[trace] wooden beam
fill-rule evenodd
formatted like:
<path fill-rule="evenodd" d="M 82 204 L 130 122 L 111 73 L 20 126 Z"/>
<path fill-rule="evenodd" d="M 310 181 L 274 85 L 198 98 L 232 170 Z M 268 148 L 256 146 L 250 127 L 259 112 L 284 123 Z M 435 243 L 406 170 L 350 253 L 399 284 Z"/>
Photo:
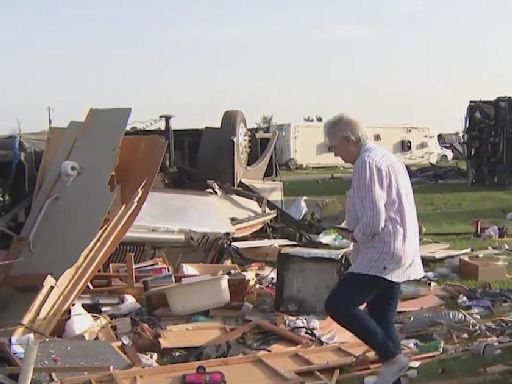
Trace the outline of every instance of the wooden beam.
<path fill-rule="evenodd" d="M 36 373 L 44 372 L 45 373 L 54 372 L 58 373 L 59 372 L 107 372 L 111 371 L 112 367 L 103 365 L 101 366 L 88 366 L 85 365 L 81 366 L 46 366 L 34 367 L 33 370 Z M 19 374 L 21 371 L 21 367 L 0 367 L 0 372 L 7 375 L 14 374 Z"/>
<path fill-rule="evenodd" d="M 126 257 L 127 273 L 127 283 L 129 287 L 135 287 L 135 275 L 134 258 L 134 254 L 132 253 L 127 253 Z"/>

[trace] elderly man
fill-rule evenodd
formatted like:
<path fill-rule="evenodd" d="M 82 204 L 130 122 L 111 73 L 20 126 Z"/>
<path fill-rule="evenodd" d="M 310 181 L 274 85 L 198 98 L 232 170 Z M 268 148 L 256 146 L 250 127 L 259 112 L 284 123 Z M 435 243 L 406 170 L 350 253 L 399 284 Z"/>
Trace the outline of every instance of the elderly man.
<path fill-rule="evenodd" d="M 366 137 L 358 122 L 344 115 L 337 115 L 325 124 L 327 138 L 334 151 L 334 155 L 353 165 L 352 188 L 347 192 L 345 226 L 350 231 L 344 232 L 344 236 L 351 239 L 354 245 L 351 255 L 351 267 L 330 294 L 325 304 L 326 312 L 337 322 L 356 336 L 376 352 L 383 364 L 378 376 L 377 384 L 394 383 L 408 368 L 408 360 L 401 353 L 399 336 L 394 327 L 401 282 L 422 278 L 424 273 L 419 251 L 418 223 L 412 188 L 406 168 L 398 158 L 385 149 L 367 142 Z M 366 310 L 359 309 L 365 303 Z"/>

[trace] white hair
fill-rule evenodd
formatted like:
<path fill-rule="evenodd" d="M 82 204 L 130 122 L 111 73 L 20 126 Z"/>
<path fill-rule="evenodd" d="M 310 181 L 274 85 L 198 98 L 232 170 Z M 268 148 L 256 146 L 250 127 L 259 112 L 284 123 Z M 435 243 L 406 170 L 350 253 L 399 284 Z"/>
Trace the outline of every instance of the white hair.
<path fill-rule="evenodd" d="M 359 122 L 343 114 L 338 114 L 327 121 L 324 126 L 325 135 L 330 145 L 335 146 L 342 137 L 349 137 L 355 142 L 364 145 L 367 141 L 367 136 L 365 132 L 361 127 Z"/>

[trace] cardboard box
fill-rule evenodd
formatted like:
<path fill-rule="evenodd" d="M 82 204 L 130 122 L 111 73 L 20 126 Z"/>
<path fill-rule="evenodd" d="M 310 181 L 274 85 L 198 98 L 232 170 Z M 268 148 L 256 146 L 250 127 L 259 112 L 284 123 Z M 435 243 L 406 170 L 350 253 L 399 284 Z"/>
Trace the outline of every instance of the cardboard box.
<path fill-rule="evenodd" d="M 481 281 L 488 281 L 503 280 L 507 279 L 507 264 L 491 258 L 480 259 L 460 258 L 459 265 L 459 273 L 462 278 L 467 279 Z"/>

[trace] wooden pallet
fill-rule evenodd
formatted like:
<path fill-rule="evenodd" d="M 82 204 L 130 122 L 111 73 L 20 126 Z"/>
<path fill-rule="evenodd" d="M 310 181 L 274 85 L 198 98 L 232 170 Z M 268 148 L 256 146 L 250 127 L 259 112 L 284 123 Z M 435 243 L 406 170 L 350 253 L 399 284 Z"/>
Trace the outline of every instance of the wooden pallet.
<path fill-rule="evenodd" d="M 198 365 L 202 365 L 210 371 L 220 370 L 225 374 L 228 383 L 249 383 L 253 384 L 268 383 L 305 383 L 306 379 L 300 375 L 311 374 L 316 378 L 317 382 L 330 383 L 332 379 L 322 375 L 319 371 L 353 365 L 359 355 L 364 354 L 368 349 L 363 343 L 350 343 L 304 349 L 300 348 L 281 352 L 265 353 L 257 355 L 219 359 L 141 369 L 131 369 L 123 371 L 117 371 L 109 374 L 93 375 L 65 379 L 62 384 L 78 384 L 93 381 L 121 384 L 142 384 L 157 383 L 180 384 L 182 374 L 194 372 Z"/>

